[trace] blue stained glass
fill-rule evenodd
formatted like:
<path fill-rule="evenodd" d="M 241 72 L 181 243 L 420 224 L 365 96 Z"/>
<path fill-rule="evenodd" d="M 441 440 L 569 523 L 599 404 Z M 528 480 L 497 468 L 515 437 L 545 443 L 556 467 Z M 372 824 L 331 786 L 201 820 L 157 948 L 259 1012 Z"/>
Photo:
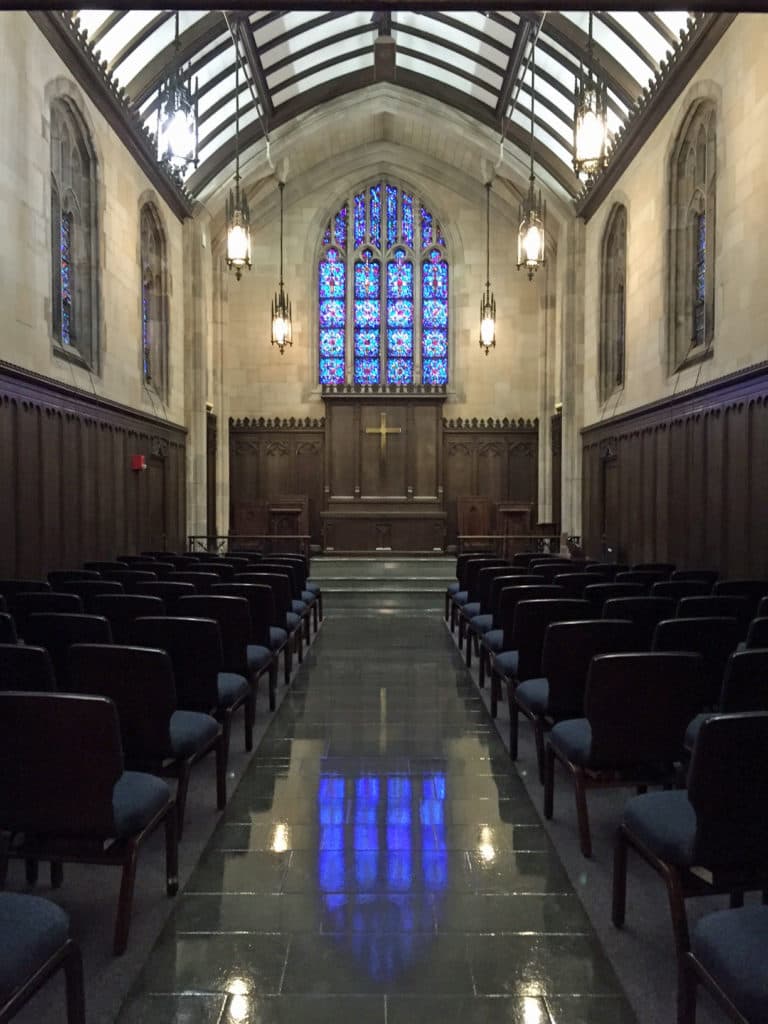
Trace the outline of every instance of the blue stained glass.
<path fill-rule="evenodd" d="M 443 358 L 447 356 L 447 331 L 439 329 L 424 330 L 422 342 L 422 349 L 424 358 Z"/>
<path fill-rule="evenodd" d="M 448 263 L 442 259 L 437 251 L 432 251 L 429 256 L 429 260 L 422 263 L 423 298 L 427 300 L 436 299 L 448 299 Z"/>
<path fill-rule="evenodd" d="M 398 356 L 412 358 L 413 350 L 413 332 L 409 329 L 396 328 L 388 330 L 388 354 L 391 356 Z"/>
<path fill-rule="evenodd" d="M 378 248 L 381 246 L 381 188 L 379 184 L 370 188 L 370 239 L 372 244 Z"/>
<path fill-rule="evenodd" d="M 441 226 L 438 222 L 435 229 L 436 233 L 436 241 L 438 245 L 445 246 L 446 244 L 445 238 Z"/>
<path fill-rule="evenodd" d="M 387 380 L 389 384 L 408 384 L 412 383 L 413 377 L 413 364 L 411 359 L 399 358 L 389 358 L 387 366 Z"/>
<path fill-rule="evenodd" d="M 413 198 L 413 197 L 404 192 L 402 194 L 402 238 L 404 243 L 413 248 L 414 242 Z"/>
<path fill-rule="evenodd" d="M 387 318 L 389 326 L 406 327 L 412 327 L 413 323 L 413 302 L 405 299 L 400 299 L 388 302 Z"/>
<path fill-rule="evenodd" d="M 431 213 L 422 205 L 420 209 L 421 227 L 421 248 L 427 248 L 432 242 L 432 237 L 433 219 Z"/>
<path fill-rule="evenodd" d="M 356 328 L 378 328 L 380 321 L 380 308 L 378 300 L 355 300 L 355 322 Z"/>
<path fill-rule="evenodd" d="M 379 330 L 370 330 L 358 329 L 355 333 L 355 357 L 369 357 L 378 355 L 379 347 Z"/>
<path fill-rule="evenodd" d="M 334 219 L 334 240 L 342 249 L 346 249 L 347 241 L 347 214 L 348 210 L 345 204 L 337 213 Z"/>
<path fill-rule="evenodd" d="M 330 244 L 331 239 L 330 222 L 326 227 L 325 231 L 323 235 L 322 242 L 321 244 L 324 246 Z"/>
<path fill-rule="evenodd" d="M 423 303 L 422 315 L 425 328 L 440 327 L 447 328 L 447 303 L 443 300 L 425 300 Z"/>
<path fill-rule="evenodd" d="M 360 384 L 378 384 L 380 380 L 380 375 L 379 362 L 378 358 L 362 358 L 355 361 L 355 383 Z"/>
<path fill-rule="evenodd" d="M 365 198 L 365 193 L 359 193 L 354 196 L 354 245 L 357 249 L 363 242 L 365 237 L 366 223 Z"/>
<path fill-rule="evenodd" d="M 447 359 L 442 358 L 440 359 L 424 359 L 422 365 L 422 380 L 423 384 L 432 385 L 441 385 L 446 384 L 448 379 L 447 364 Z"/>
<path fill-rule="evenodd" d="M 368 298 L 373 298 L 378 299 L 379 294 L 380 264 L 374 261 L 366 263 L 358 261 L 355 265 L 355 297 L 359 299 Z"/>
<path fill-rule="evenodd" d="M 150 298 L 148 286 L 145 280 L 142 285 L 142 338 L 143 366 L 144 378 L 146 382 L 151 381 L 151 363 L 150 359 L 151 351 L 150 326 Z"/>
<path fill-rule="evenodd" d="M 705 297 L 706 252 L 706 215 L 701 213 L 698 217 L 697 258 L 697 299 L 702 302 Z"/>
<path fill-rule="evenodd" d="M 345 293 L 345 265 L 340 259 L 339 254 L 334 250 L 330 250 L 325 259 L 320 262 L 320 274 L 319 291 L 321 299 L 339 298 L 343 300 Z"/>
<path fill-rule="evenodd" d="M 72 283 L 71 278 L 71 231 L 72 221 L 71 214 L 65 214 L 61 217 L 60 230 L 60 269 L 61 291 L 61 338 L 62 344 L 71 344 Z"/>
<path fill-rule="evenodd" d="M 413 267 L 412 262 L 392 261 L 387 264 L 387 293 L 389 298 L 413 298 Z"/>
<path fill-rule="evenodd" d="M 345 323 L 345 304 L 342 300 L 334 299 L 329 299 L 320 301 L 320 327 L 338 327 L 343 328 Z"/>
<path fill-rule="evenodd" d="M 340 358 L 322 358 L 320 361 L 320 383 L 323 385 L 332 385 L 343 384 L 345 380 L 344 360 Z"/>
<path fill-rule="evenodd" d="M 389 248 L 395 244 L 397 240 L 397 206 L 398 188 L 387 184 L 386 191 L 387 213 L 387 247 Z"/>
<path fill-rule="evenodd" d="M 343 358 L 344 354 L 344 331 L 341 329 L 321 329 L 320 334 L 320 356 L 323 358 Z"/>

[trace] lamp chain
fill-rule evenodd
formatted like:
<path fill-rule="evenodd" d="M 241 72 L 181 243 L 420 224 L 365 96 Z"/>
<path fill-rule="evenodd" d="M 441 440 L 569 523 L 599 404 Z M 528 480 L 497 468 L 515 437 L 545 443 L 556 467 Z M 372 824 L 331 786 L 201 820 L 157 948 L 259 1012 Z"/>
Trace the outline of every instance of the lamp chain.
<path fill-rule="evenodd" d="M 491 182 L 486 182 L 486 279 L 486 288 L 490 288 L 490 273 L 489 269 L 490 261 L 490 244 L 489 240 L 490 222 L 490 198 Z"/>

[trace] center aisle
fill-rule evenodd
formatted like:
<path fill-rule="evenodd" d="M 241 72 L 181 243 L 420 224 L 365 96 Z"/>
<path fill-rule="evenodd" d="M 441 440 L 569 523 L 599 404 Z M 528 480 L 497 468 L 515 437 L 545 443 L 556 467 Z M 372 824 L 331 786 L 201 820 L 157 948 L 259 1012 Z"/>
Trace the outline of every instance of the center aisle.
<path fill-rule="evenodd" d="M 353 561 L 315 559 L 312 575 L 324 586 L 325 624 L 255 755 L 120 1016 L 119 1024 L 348 1024 L 501 1024 L 634 1024 L 634 1018 L 576 896 L 447 633 L 441 615 L 442 596 L 452 563 L 440 558 L 395 563 L 368 559 L 357 580 Z"/>

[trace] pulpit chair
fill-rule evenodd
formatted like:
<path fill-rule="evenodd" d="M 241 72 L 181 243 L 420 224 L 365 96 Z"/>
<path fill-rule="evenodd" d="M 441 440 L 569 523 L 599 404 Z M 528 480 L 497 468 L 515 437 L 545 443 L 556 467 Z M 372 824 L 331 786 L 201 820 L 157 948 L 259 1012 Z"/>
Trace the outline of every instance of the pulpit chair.
<path fill-rule="evenodd" d="M 583 856 L 591 858 L 592 848 L 586 794 L 589 788 L 668 786 L 676 783 L 686 727 L 702 703 L 701 675 L 703 668 L 701 657 L 694 653 L 631 653 L 598 655 L 591 661 L 584 700 L 584 717 L 558 722 L 548 735 L 545 754 L 544 817 L 553 818 L 555 760 L 559 761 L 570 774 L 574 785 L 580 846 Z"/>
<path fill-rule="evenodd" d="M 54 668 L 49 654 L 44 648 L 23 644 L 0 643 L 0 691 L 9 691 L 55 692 L 57 688 Z"/>
<path fill-rule="evenodd" d="M 676 569 L 675 563 L 659 562 L 642 562 L 631 565 L 631 571 L 645 571 L 664 574 L 668 580 Z"/>
<path fill-rule="evenodd" d="M 149 571 L 126 569 L 122 571 L 114 570 L 105 570 L 102 574 L 104 579 L 120 583 L 123 587 L 126 593 L 135 593 L 137 587 L 149 582 L 156 581 L 160 578 L 157 573 Z M 168 578 L 174 574 L 169 574 Z"/>
<path fill-rule="evenodd" d="M 768 906 L 751 906 L 746 908 L 716 911 L 697 921 L 691 935 L 691 948 L 684 956 L 681 968 L 677 1024 L 695 1024 L 697 985 L 702 984 L 729 1019 L 737 1024 L 753 1024 L 768 1020 L 768 958 L 764 955 L 768 942 Z"/>
<path fill-rule="evenodd" d="M 268 672 L 269 699 L 270 709 L 274 711 L 277 680 L 278 658 L 268 646 L 268 642 L 261 644 L 256 643 L 249 601 L 247 597 L 218 595 L 198 595 L 182 598 L 177 604 L 178 616 L 214 619 L 218 623 L 221 636 L 224 671 L 244 676 L 249 680 L 254 696 L 253 706 L 254 714 L 259 678 Z M 267 639 L 262 628 L 259 639 Z"/>
<path fill-rule="evenodd" d="M 131 641 L 134 646 L 151 647 L 166 651 L 170 657 L 175 681 L 178 707 L 183 710 L 200 712 L 213 715 L 223 726 L 223 757 L 227 760 L 230 743 L 232 717 L 238 709 L 244 708 L 245 751 L 252 750 L 252 726 L 254 719 L 254 696 L 246 678 L 223 670 L 223 654 L 218 623 L 214 620 L 180 617 L 148 617 L 135 619 L 131 627 Z"/>
<path fill-rule="evenodd" d="M 609 582 L 608 578 L 597 574 L 585 572 L 571 572 L 559 573 L 555 575 L 552 581 L 553 583 L 562 587 L 564 592 L 565 596 L 581 599 L 587 586 L 593 586 L 601 582 Z"/>
<path fill-rule="evenodd" d="M 138 617 L 161 616 L 166 612 L 164 601 L 159 597 L 135 593 L 113 595 L 115 594 L 95 595 L 90 602 L 90 609 L 92 614 L 103 616 L 110 622 L 114 644 L 129 644 L 131 623 Z"/>
<path fill-rule="evenodd" d="M 556 597 L 549 598 L 519 600 L 516 604 L 511 639 L 512 649 L 501 652 L 492 659 L 493 673 L 507 689 L 507 697 L 510 710 L 510 756 L 512 760 L 517 760 L 518 744 L 518 719 L 514 696 L 517 686 L 527 680 L 542 677 L 541 659 L 547 627 L 553 622 L 586 620 L 592 615 L 589 603 L 576 599 Z"/>
<path fill-rule="evenodd" d="M 106 572 L 115 571 L 126 571 L 129 567 L 128 563 L 117 560 L 111 561 L 105 560 L 101 561 L 98 560 L 94 561 L 87 561 L 83 563 L 83 569 L 95 571 L 102 575 Z"/>
<path fill-rule="evenodd" d="M 596 582 L 585 587 L 582 596 L 586 600 L 592 605 L 595 617 L 602 617 L 605 601 L 619 597 L 642 597 L 645 593 L 645 589 L 642 584 L 632 583 L 618 583 L 614 582 L 600 583 Z"/>
<path fill-rule="evenodd" d="M 261 672 L 264 659 L 263 650 L 269 651 L 272 659 L 269 669 L 269 702 L 270 710 L 275 710 L 276 702 L 277 668 L 281 652 L 285 661 L 287 657 L 288 637 L 287 631 L 271 625 L 275 620 L 276 613 L 273 592 L 269 586 L 250 583 L 227 583 L 216 585 L 212 590 L 211 597 L 219 596 L 245 598 L 248 603 L 250 615 L 250 633 L 248 644 L 247 657 L 251 672 Z"/>
<path fill-rule="evenodd" d="M 16 594 L 26 592 L 48 592 L 52 589 L 50 583 L 43 580 L 21 579 L 2 579 L 0 582 L 0 596 L 4 597 L 9 602 Z"/>
<path fill-rule="evenodd" d="M 156 776 L 124 770 L 117 710 L 112 702 L 104 698 L 73 694 L 0 692 L 0 776 L 4 783 L 0 790 L 0 828 L 13 836 L 8 852 L 11 857 L 34 861 L 47 860 L 57 864 L 73 862 L 122 866 L 122 877 L 114 937 L 115 956 L 125 951 L 128 938 L 138 853 L 145 840 L 161 824 L 165 824 L 166 848 L 166 892 L 173 897 L 178 889 L 176 804 L 167 784 Z M 3 864 L 1 884 L 6 880 Z"/>
<path fill-rule="evenodd" d="M 747 650 L 762 648 L 768 648 L 768 617 L 754 618 L 749 627 L 745 645 Z"/>
<path fill-rule="evenodd" d="M 221 577 L 216 573 L 201 569 L 196 571 L 191 567 L 184 571 L 177 571 L 169 575 L 163 582 L 167 582 L 184 583 L 193 585 L 196 593 L 211 593 L 211 587 L 221 582 Z"/>
<path fill-rule="evenodd" d="M 472 645 L 468 630 L 471 620 L 482 614 L 492 614 L 492 610 L 489 606 L 490 588 L 494 575 L 510 574 L 510 564 L 506 561 L 501 561 L 482 566 L 475 576 L 472 588 L 468 591 L 469 601 L 458 609 L 458 642 L 460 651 L 465 638 L 467 647 L 466 658 L 467 667 L 471 667 L 471 657 Z"/>
<path fill-rule="evenodd" d="M 706 596 L 711 592 L 711 586 L 708 582 L 697 580 L 674 580 L 670 579 L 652 584 L 650 595 L 656 597 L 665 597 L 677 601 L 685 597 Z"/>
<path fill-rule="evenodd" d="M 107 619 L 101 616 L 85 614 L 57 613 L 33 613 L 28 619 L 25 640 L 29 644 L 45 648 L 49 653 L 54 669 L 58 688 L 63 691 L 76 691 L 75 681 L 69 678 L 69 648 L 76 643 L 112 644 L 111 628 Z"/>
<path fill-rule="evenodd" d="M 102 594 L 121 594 L 126 593 L 123 585 L 117 582 L 99 578 L 97 579 L 78 579 L 67 581 L 60 581 L 57 585 L 57 591 L 75 594 L 80 597 L 87 612 L 89 611 L 90 601 L 94 596 Z"/>
<path fill-rule="evenodd" d="M 735 651 L 740 637 L 737 621 L 732 618 L 717 617 L 697 618 L 675 618 L 657 623 L 653 638 L 652 651 L 684 651 L 698 653 L 702 658 L 702 703 L 697 712 L 713 708 L 716 704 L 721 691 L 725 669 L 731 654 Z"/>
<path fill-rule="evenodd" d="M 79 947 L 69 936 L 69 919 L 66 913 L 53 902 L 27 894 L 1 892 L 0 897 L 0 1024 L 7 1024 L 44 984 L 61 968 L 65 973 L 66 1024 L 85 1024 L 85 1003 L 82 961 Z"/>
<path fill-rule="evenodd" d="M 7 644 L 18 644 L 18 636 L 13 618 L 8 613 L 0 612 L 0 643 Z"/>
<path fill-rule="evenodd" d="M 690 947 L 685 899 L 698 895 L 730 894 L 732 907 L 741 905 L 745 891 L 768 890 L 768 817 L 765 813 L 764 793 L 768 792 L 768 712 L 715 716 L 703 723 L 696 738 L 688 775 L 687 790 L 642 794 L 627 801 L 614 849 L 612 921 L 617 928 L 624 925 L 626 910 L 627 853 L 632 849 L 663 878 L 667 889 L 675 948 L 679 963 Z"/>
<path fill-rule="evenodd" d="M 606 600 L 603 606 L 603 617 L 611 619 L 628 619 L 637 626 L 640 650 L 647 651 L 651 649 L 655 628 L 660 621 L 672 618 L 675 614 L 676 602 L 669 598 L 639 596 L 612 598 Z"/>
<path fill-rule="evenodd" d="M 62 570 L 52 571 L 47 574 L 47 577 L 52 589 L 57 592 L 61 592 L 60 584 L 80 580 L 97 580 L 101 579 L 101 574 L 94 570 L 79 569 L 77 570 Z"/>
<path fill-rule="evenodd" d="M 516 566 L 505 566 L 500 568 L 490 569 L 482 569 L 480 573 L 480 612 L 471 618 L 465 627 L 467 642 L 466 665 L 471 668 L 471 645 L 474 644 L 479 660 L 479 686 L 484 687 L 485 675 L 487 664 L 486 650 L 479 640 L 493 630 L 501 630 L 500 608 L 501 594 L 506 587 L 518 585 L 532 585 L 544 583 L 543 576 L 520 574 L 510 575 Z M 502 638 L 498 637 L 499 646 Z"/>
<path fill-rule="evenodd" d="M 274 573 L 280 575 L 287 575 L 289 581 L 291 593 L 291 611 L 300 617 L 303 625 L 303 638 L 309 645 L 311 638 L 311 611 L 310 602 L 302 598 L 301 574 L 295 565 L 270 560 L 259 562 L 256 572 L 261 573 Z"/>
<path fill-rule="evenodd" d="M 17 632 L 22 639 L 26 639 L 26 627 L 30 615 L 39 612 L 54 612 L 83 613 L 83 604 L 81 598 L 77 595 L 65 592 L 61 593 L 52 591 L 48 592 L 19 593 L 9 599 L 9 608 L 16 624 Z"/>
<path fill-rule="evenodd" d="M 501 678 L 500 671 L 505 671 L 506 665 L 504 662 L 498 671 L 495 667 L 495 660 L 505 652 L 515 651 L 513 633 L 516 605 L 523 600 L 546 599 L 555 599 L 563 596 L 562 588 L 553 585 L 539 584 L 523 584 L 504 587 L 499 595 L 498 614 L 499 628 L 490 630 L 482 636 L 481 645 L 485 652 L 491 680 L 490 711 L 491 717 L 496 718 L 498 702 L 501 695 Z"/>
<path fill-rule="evenodd" d="M 638 637 L 634 624 L 625 620 L 588 619 L 581 621 L 551 622 L 546 629 L 541 658 L 541 676 L 525 680 L 516 687 L 509 714 L 516 719 L 521 712 L 533 725 L 540 781 L 543 785 L 545 772 L 544 733 L 559 721 L 583 717 L 586 683 L 592 656 L 608 653 L 624 653 L 638 650 Z M 517 721 L 511 727 L 516 737 L 518 728 Z"/>
<path fill-rule="evenodd" d="M 626 563 L 608 562 L 595 562 L 586 566 L 584 572 L 591 573 L 605 577 L 609 582 L 613 582 L 618 573 L 629 571 L 629 567 Z"/>
<path fill-rule="evenodd" d="M 739 624 L 740 639 L 744 639 L 748 631 L 752 616 L 749 602 L 743 597 L 737 596 L 714 595 L 710 595 L 681 598 L 678 603 L 677 610 L 677 616 L 682 618 L 715 617 L 722 617 L 735 618 Z"/>
<path fill-rule="evenodd" d="M 703 569 L 690 569 L 686 570 L 675 570 L 670 577 L 670 581 L 697 581 L 709 583 L 710 587 L 710 591 L 719 578 L 719 572 L 715 570 Z"/>
<path fill-rule="evenodd" d="M 714 711 L 700 713 L 690 722 L 686 732 L 684 744 L 687 751 L 692 751 L 702 723 L 717 714 L 733 714 L 752 711 L 768 711 L 768 649 L 737 651 L 730 655 L 723 676 L 723 685 Z"/>
<path fill-rule="evenodd" d="M 745 599 L 749 606 L 750 618 L 754 616 L 762 599 L 768 595 L 768 580 L 758 579 L 737 579 L 733 580 L 720 580 L 713 585 L 713 594 L 719 596 L 739 596 Z"/>
<path fill-rule="evenodd" d="M 292 671 L 293 653 L 296 649 L 300 661 L 303 656 L 301 618 L 292 609 L 292 602 L 290 584 L 288 578 L 282 574 L 272 573 L 251 572 L 237 575 L 234 582 L 269 586 L 273 594 L 275 613 L 275 619 L 269 624 L 287 633 L 287 643 L 284 648 L 284 685 L 289 685 Z M 275 638 L 279 644 L 282 638 L 276 634 Z"/>
<path fill-rule="evenodd" d="M 175 608 L 178 601 L 182 597 L 196 594 L 197 590 L 193 584 L 173 581 L 169 579 L 164 579 L 143 584 L 136 589 L 133 596 L 147 596 L 159 598 L 163 602 L 165 614 L 172 615 L 176 614 Z"/>
<path fill-rule="evenodd" d="M 644 587 L 644 593 L 649 595 L 652 587 L 654 583 L 667 581 L 668 577 L 668 573 L 650 570 L 632 570 L 625 572 L 617 573 L 613 582 L 638 583 Z"/>
<path fill-rule="evenodd" d="M 128 769 L 177 778 L 176 807 L 178 838 L 182 837 L 190 774 L 194 765 L 212 751 L 216 761 L 216 804 L 220 811 L 226 806 L 227 794 L 226 784 L 227 757 L 221 724 L 210 714 L 178 709 L 174 675 L 170 658 L 165 651 L 140 647 L 105 645 L 73 645 L 69 650 L 70 678 L 78 692 L 109 698 L 117 709 L 124 760 Z"/>

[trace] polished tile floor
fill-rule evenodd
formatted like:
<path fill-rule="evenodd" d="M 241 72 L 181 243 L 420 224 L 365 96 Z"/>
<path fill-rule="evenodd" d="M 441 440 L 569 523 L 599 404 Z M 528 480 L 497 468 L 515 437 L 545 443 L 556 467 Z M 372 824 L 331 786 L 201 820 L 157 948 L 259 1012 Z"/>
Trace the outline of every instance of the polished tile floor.
<path fill-rule="evenodd" d="M 563 869 L 446 633 L 437 599 L 425 594 L 384 595 L 369 590 L 326 597 L 326 622 L 243 779 L 120 1016 L 120 1024 L 326 1024 L 351 1021 L 375 1024 L 498 1024 L 634 1024 L 634 1018 Z"/>

